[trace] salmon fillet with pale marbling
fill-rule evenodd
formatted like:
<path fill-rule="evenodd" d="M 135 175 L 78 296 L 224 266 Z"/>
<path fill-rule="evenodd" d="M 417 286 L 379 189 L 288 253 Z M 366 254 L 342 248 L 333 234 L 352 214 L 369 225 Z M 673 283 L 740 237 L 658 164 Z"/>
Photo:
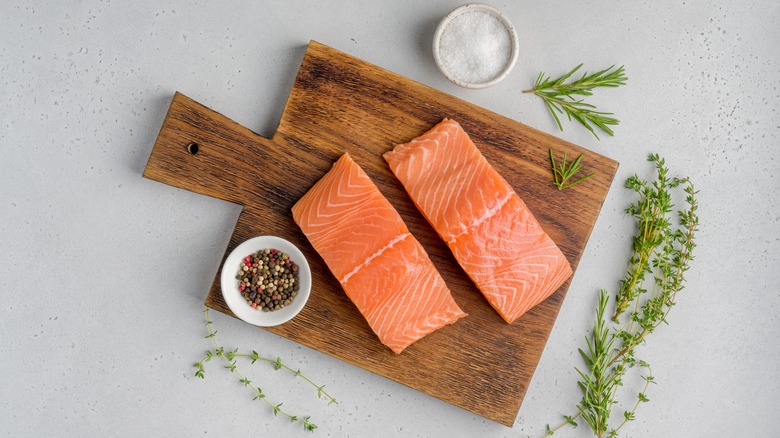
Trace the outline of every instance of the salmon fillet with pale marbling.
<path fill-rule="evenodd" d="M 428 334 L 466 315 L 454 301 L 448 288 L 421 245 L 410 233 L 400 216 L 360 166 L 355 163 L 348 154 L 344 154 L 333 166 L 292 208 L 293 218 L 376 334 L 380 341 L 396 353 L 400 353 L 411 344 Z"/>
<path fill-rule="evenodd" d="M 401 182 L 416 205 L 449 247 L 460 265 L 503 319 L 510 323 L 555 292 L 573 273 L 568 261 L 510 185 L 487 161 L 457 122 L 446 119 L 426 133 L 408 143 L 398 145 L 384 156 L 394 174 Z"/>

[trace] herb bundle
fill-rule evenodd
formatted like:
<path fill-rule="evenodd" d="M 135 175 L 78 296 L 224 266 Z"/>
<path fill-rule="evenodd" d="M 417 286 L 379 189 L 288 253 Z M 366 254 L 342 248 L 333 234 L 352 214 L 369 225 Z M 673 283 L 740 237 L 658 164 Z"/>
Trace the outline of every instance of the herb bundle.
<path fill-rule="evenodd" d="M 250 389 L 255 396 L 252 400 L 259 400 L 266 404 L 272 411 L 274 416 L 281 414 L 294 422 L 300 422 L 303 426 L 304 430 L 313 431 L 318 427 L 310 421 L 310 416 L 301 416 L 293 415 L 281 408 L 282 403 L 276 404 L 267 399 L 261 388 L 255 385 L 238 370 L 235 357 L 243 357 L 249 359 L 253 365 L 257 361 L 271 363 L 276 371 L 283 369 L 292 373 L 295 377 L 299 377 L 316 389 L 318 398 L 325 397 L 329 405 L 337 403 L 336 399 L 326 392 L 323 385 L 317 385 L 301 373 L 300 369 L 294 369 L 284 364 L 280 358 L 273 359 L 262 357 L 255 351 L 250 354 L 238 352 L 238 348 L 228 352 L 216 342 L 216 330 L 213 330 L 208 315 L 208 307 L 204 310 L 206 323 L 209 334 L 204 337 L 212 340 L 215 349 L 207 351 L 204 358 L 193 365 L 197 368 L 196 377 L 204 378 L 205 374 L 204 363 L 208 362 L 215 357 L 221 357 L 227 364 L 223 367 L 238 376 L 240 382 Z"/>
<path fill-rule="evenodd" d="M 581 68 L 581 64 L 557 79 L 553 79 L 544 72 L 540 72 L 532 89 L 522 91 L 526 93 L 533 93 L 538 97 L 542 98 L 555 120 L 560 130 L 564 131 L 558 114 L 565 114 L 570 122 L 573 119 L 580 123 L 599 139 L 593 127 L 597 127 L 610 136 L 615 135 L 610 126 L 618 125 L 619 121 L 613 117 L 613 113 L 597 111 L 595 106 L 584 102 L 584 97 L 591 96 L 593 88 L 602 87 L 617 87 L 626 83 L 627 77 L 623 66 L 613 70 L 613 66 L 590 75 L 583 73 L 582 77 L 567 84 L 565 82 Z"/>
<path fill-rule="evenodd" d="M 554 428 L 547 427 L 546 438 L 567 425 L 577 426 L 578 418 L 584 420 L 597 437 L 617 437 L 619 430 L 628 422 L 634 419 L 638 405 L 649 401 L 646 394 L 649 386 L 655 382 L 649 365 L 646 361 L 637 358 L 636 350 L 661 323 L 666 323 L 670 309 L 674 306 L 676 296 L 684 287 L 685 277 L 696 246 L 694 237 L 698 229 L 697 203 L 693 183 L 688 179 L 669 178 L 665 161 L 656 154 L 648 159 L 656 165 L 658 178 L 651 184 L 635 175 L 627 179 L 626 186 L 639 196 L 639 200 L 629 206 L 625 211 L 637 221 L 637 234 L 633 239 L 633 251 L 626 276 L 621 282 L 620 288 L 615 297 L 615 310 L 611 317 L 614 327 L 609 327 L 607 309 L 611 294 L 601 289 L 592 333 L 586 340 L 587 350 L 578 350 L 586 365 L 585 370 L 576 369 L 581 378 L 578 383 L 584 396 L 576 407 L 575 415 L 565 415 L 562 423 Z M 618 403 L 618 391 L 628 370 L 636 366 L 642 367 L 644 385 L 635 402 L 622 412 L 621 422 L 611 427 L 612 410 Z M 679 225 L 673 226 L 669 216 L 673 210 L 672 191 L 681 186 L 686 194 L 686 208 L 678 211 Z M 645 286 L 647 276 L 653 277 L 652 284 Z"/>

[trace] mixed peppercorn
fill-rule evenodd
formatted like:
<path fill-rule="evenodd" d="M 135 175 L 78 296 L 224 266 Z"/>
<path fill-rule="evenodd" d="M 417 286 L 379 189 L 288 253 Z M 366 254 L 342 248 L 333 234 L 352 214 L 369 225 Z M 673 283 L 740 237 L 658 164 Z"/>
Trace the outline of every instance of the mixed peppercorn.
<path fill-rule="evenodd" d="M 245 257 L 241 263 L 236 278 L 238 282 L 238 287 L 248 305 L 258 310 L 267 311 L 273 311 L 278 310 L 290 304 L 297 294 L 299 289 L 298 278 L 298 266 L 290 259 L 288 255 L 277 250 L 268 248 L 261 250 Z"/>

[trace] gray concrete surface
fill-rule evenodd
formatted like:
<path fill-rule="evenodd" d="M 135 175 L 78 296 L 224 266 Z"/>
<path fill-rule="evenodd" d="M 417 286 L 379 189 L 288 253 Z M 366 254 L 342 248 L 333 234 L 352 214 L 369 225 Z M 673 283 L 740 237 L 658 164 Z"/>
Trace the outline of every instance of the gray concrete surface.
<path fill-rule="evenodd" d="M 179 90 L 264 135 L 272 135 L 309 38 L 316 40 L 619 160 L 621 165 L 514 427 L 509 429 L 216 312 L 212 316 L 224 344 L 282 357 L 328 388 L 342 403 L 328 408 L 308 387 L 267 367 L 253 366 L 249 375 L 292 412 L 311 415 L 320 428 L 313 436 L 352 437 L 538 437 L 580 398 L 574 366 L 580 364 L 576 351 L 590 326 L 598 288 L 614 289 L 625 269 L 633 223 L 622 211 L 632 199 L 621 183 L 632 173 L 651 178 L 650 151 L 666 156 L 673 174 L 692 177 L 700 191 L 701 228 L 697 256 L 670 320 L 643 349 L 659 382 L 622 437 L 771 437 L 780 435 L 778 408 L 780 347 L 780 227 L 778 139 L 780 132 L 780 5 L 767 1 L 570 2 L 492 2 L 518 26 L 522 55 L 510 78 L 492 88 L 474 91 L 451 86 L 434 66 L 429 46 L 437 21 L 461 1 L 401 2 L 159 2 L 0 2 L 0 368 L 0 436 L 302 436 L 298 426 L 270 415 L 218 364 L 208 363 L 206 380 L 194 379 L 192 364 L 210 346 L 204 338 L 202 303 L 237 218 L 239 207 L 143 179 L 141 174 L 174 91 Z M 599 141 L 572 123 L 559 132 L 541 102 L 519 92 L 531 84 L 539 70 L 561 73 L 583 61 L 590 70 L 625 63 L 630 80 L 626 87 L 600 93 L 592 100 L 621 119 L 616 136 Z M 588 437 L 583 427 L 558 436 Z"/>

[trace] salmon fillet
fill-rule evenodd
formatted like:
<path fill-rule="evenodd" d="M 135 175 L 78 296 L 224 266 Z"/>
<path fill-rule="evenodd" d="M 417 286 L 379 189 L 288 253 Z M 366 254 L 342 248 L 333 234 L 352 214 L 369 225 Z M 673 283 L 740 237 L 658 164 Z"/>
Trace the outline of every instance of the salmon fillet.
<path fill-rule="evenodd" d="M 466 315 L 453 300 L 451 293 L 419 242 L 412 236 L 400 216 L 360 166 L 355 163 L 348 154 L 344 154 L 333 166 L 292 208 L 293 218 L 366 320 L 381 342 L 396 353 L 401 353 L 405 348 L 426 335 Z"/>
<path fill-rule="evenodd" d="M 418 208 L 449 247 L 458 262 L 494 308 L 506 322 L 511 323 L 557 290 L 573 272 L 566 258 L 513 189 L 486 160 L 459 124 L 452 120 L 446 119 L 426 133 L 408 143 L 399 145 L 383 155 L 393 172 L 403 185 Z"/>

